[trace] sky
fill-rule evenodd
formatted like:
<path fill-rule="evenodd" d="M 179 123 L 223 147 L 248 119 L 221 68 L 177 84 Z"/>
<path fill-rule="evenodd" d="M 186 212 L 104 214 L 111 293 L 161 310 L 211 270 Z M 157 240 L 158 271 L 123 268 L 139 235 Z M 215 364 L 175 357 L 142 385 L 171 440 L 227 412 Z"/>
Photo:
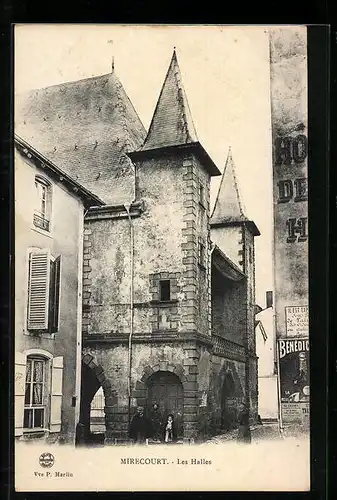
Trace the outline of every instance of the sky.
<path fill-rule="evenodd" d="M 273 289 L 272 246 L 273 231 L 272 208 L 272 160 L 269 53 L 268 28 L 260 26 L 193 26 L 157 25 L 153 26 L 103 25 L 27 25 L 16 25 L 15 36 L 15 92 L 19 93 L 29 90 L 109 73 L 113 59 L 115 71 L 131 100 L 146 129 L 148 129 L 159 94 L 175 47 L 185 89 L 199 140 L 222 173 L 230 146 L 235 165 L 239 188 L 246 215 L 256 223 L 262 235 L 255 239 L 256 249 L 256 301 L 260 306 L 265 307 L 265 291 Z M 211 209 L 214 204 L 221 177 L 213 177 L 211 187 Z"/>

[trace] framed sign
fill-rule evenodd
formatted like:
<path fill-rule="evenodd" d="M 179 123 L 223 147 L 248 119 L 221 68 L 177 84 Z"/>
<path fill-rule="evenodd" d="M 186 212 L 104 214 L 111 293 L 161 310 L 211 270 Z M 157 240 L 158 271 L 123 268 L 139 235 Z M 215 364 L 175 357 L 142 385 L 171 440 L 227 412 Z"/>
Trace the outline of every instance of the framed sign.
<path fill-rule="evenodd" d="M 309 317 L 308 306 L 285 306 L 286 325 L 286 329 L 287 337 L 297 337 L 308 336 L 309 332 Z"/>

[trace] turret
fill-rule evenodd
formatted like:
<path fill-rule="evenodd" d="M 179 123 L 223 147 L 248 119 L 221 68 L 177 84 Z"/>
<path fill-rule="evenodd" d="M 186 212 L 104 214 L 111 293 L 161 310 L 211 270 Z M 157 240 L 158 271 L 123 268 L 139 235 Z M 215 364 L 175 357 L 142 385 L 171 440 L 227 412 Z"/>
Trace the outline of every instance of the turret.
<path fill-rule="evenodd" d="M 170 280 L 171 299 L 178 299 L 173 315 L 167 310 L 158 312 L 157 329 L 169 328 L 171 324 L 177 325 L 179 330 L 210 334 L 209 288 L 210 278 L 210 230 L 209 226 L 210 208 L 210 180 L 212 175 L 222 175 L 201 144 L 198 139 L 182 81 L 176 53 L 174 50 L 145 141 L 141 148 L 128 154 L 135 166 L 136 176 L 136 198 L 144 200 L 146 209 L 141 222 L 143 245 L 147 245 L 149 253 L 148 257 L 151 270 L 150 280 L 153 293 L 152 300 L 157 300 L 161 293 L 160 287 L 164 281 Z M 150 278 L 144 275 L 144 279 Z"/>

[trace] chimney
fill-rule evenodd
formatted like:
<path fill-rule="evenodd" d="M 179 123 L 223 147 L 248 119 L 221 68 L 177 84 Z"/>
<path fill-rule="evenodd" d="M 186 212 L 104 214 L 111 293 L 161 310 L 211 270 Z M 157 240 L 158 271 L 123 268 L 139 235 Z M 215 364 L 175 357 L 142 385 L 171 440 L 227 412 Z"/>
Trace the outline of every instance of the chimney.
<path fill-rule="evenodd" d="M 266 309 L 273 307 L 273 292 L 271 291 L 267 291 L 266 294 Z"/>

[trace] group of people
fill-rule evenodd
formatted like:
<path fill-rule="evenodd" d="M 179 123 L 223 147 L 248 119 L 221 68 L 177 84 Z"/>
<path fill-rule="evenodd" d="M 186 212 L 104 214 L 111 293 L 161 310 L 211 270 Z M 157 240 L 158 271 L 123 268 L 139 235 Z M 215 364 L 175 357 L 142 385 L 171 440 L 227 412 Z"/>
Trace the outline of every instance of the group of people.
<path fill-rule="evenodd" d="M 173 443 L 177 437 L 176 427 L 173 414 L 168 414 L 165 420 L 160 410 L 158 404 L 154 403 L 149 416 L 145 415 L 143 407 L 139 406 L 131 421 L 129 429 L 129 438 L 133 440 L 135 443 L 142 444 L 148 444 L 149 439 L 158 442 Z"/>
<path fill-rule="evenodd" d="M 149 416 L 145 415 L 144 408 L 139 406 L 131 421 L 129 428 L 129 437 L 134 443 L 141 444 L 148 444 L 150 439 L 155 442 L 174 443 L 177 439 L 177 426 L 173 414 L 169 414 L 164 418 L 159 408 L 158 404 L 154 403 Z M 251 443 L 251 435 L 249 419 L 249 412 L 247 406 L 243 405 L 238 416 L 238 428 L 237 441 L 243 443 Z M 81 445 L 85 444 L 85 426 L 79 421 L 76 431 L 76 445 Z M 259 417 L 259 423 L 262 424 L 260 416 Z"/>
<path fill-rule="evenodd" d="M 129 430 L 129 438 L 139 444 L 148 444 L 150 438 L 151 439 L 156 442 L 173 443 L 177 437 L 176 426 L 173 415 L 169 414 L 166 419 L 163 419 L 159 406 L 155 402 L 148 417 L 145 415 L 143 407 L 138 407 L 136 413 L 132 419 Z M 251 443 L 251 434 L 249 420 L 249 412 L 246 405 L 242 405 L 241 410 L 238 416 L 238 430 L 237 441 L 243 443 Z"/>

